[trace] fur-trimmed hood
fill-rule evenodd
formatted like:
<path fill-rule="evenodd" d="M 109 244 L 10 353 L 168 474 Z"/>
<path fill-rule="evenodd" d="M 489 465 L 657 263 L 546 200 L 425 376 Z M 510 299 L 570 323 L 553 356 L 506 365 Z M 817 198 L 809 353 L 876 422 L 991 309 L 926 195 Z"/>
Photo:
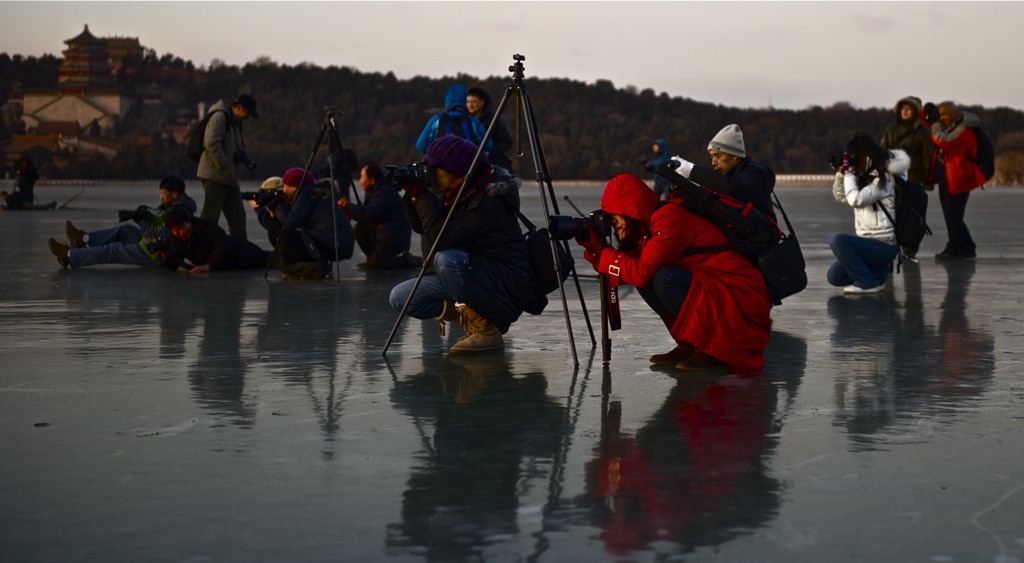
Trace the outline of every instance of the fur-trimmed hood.
<path fill-rule="evenodd" d="M 980 127 L 980 118 L 972 112 L 960 110 L 957 120 L 948 128 L 944 126 L 941 122 L 936 122 L 932 127 L 932 136 L 939 142 L 948 142 L 954 140 L 968 128 Z"/>
<path fill-rule="evenodd" d="M 910 157 L 903 149 L 894 149 L 889 151 L 890 153 L 890 159 L 886 167 L 888 172 L 893 175 L 898 177 L 905 178 L 910 167 L 911 163 Z"/>

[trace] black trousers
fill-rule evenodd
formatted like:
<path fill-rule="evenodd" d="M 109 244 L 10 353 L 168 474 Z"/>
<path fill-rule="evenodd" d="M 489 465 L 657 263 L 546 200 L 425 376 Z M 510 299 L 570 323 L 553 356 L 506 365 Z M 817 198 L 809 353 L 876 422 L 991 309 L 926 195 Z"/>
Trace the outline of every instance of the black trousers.
<path fill-rule="evenodd" d="M 948 236 L 948 240 L 944 251 L 952 255 L 974 254 L 976 250 L 976 245 L 964 220 L 966 208 L 970 193 L 954 194 L 949 194 L 947 182 L 940 181 L 938 191 Z"/>

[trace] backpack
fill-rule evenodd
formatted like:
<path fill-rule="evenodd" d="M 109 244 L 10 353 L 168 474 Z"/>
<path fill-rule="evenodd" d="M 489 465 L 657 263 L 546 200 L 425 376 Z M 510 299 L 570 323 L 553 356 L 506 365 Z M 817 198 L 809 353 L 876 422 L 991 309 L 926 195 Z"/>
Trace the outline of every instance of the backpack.
<path fill-rule="evenodd" d="M 540 314 L 546 306 L 548 301 L 546 296 L 557 289 L 567 278 L 574 265 L 574 260 L 566 248 L 567 241 L 555 241 L 554 245 L 558 261 L 558 272 L 556 277 L 554 262 L 552 258 L 549 233 L 546 228 L 536 228 L 522 213 L 517 210 L 519 218 L 527 228 L 526 241 L 532 265 L 537 278 L 537 283 L 533 297 L 523 309 L 528 313 L 534 315 Z"/>
<path fill-rule="evenodd" d="M 980 127 L 974 127 L 973 130 L 977 140 L 977 153 L 975 162 L 981 172 L 987 181 L 993 177 L 995 169 L 995 158 L 993 145 L 990 139 Z"/>
<path fill-rule="evenodd" d="M 926 217 L 928 202 L 928 195 L 921 182 L 904 180 L 899 177 L 894 177 L 896 183 L 895 206 L 895 218 L 890 214 L 884 205 L 878 203 L 874 204 L 880 208 L 893 225 L 897 242 L 902 249 L 910 249 L 908 256 L 913 257 L 919 248 L 924 236 L 933 234 L 926 222 Z"/>
<path fill-rule="evenodd" d="M 199 121 L 189 134 L 189 137 L 187 142 L 186 153 L 191 160 L 198 162 L 202 155 L 205 150 L 204 141 L 206 127 L 212 115 L 217 112 L 225 112 L 225 110 L 217 109 L 209 112 Z"/>
<path fill-rule="evenodd" d="M 478 145 L 478 139 L 475 139 L 471 123 L 468 115 L 464 114 L 457 114 L 445 113 L 440 115 L 440 119 L 438 125 L 438 137 L 449 135 L 455 135 L 464 139 L 472 141 Z"/>
<path fill-rule="evenodd" d="M 732 249 L 746 258 L 758 268 L 764 278 L 773 304 L 781 304 L 782 299 L 804 290 L 807 283 L 804 258 L 791 224 L 783 211 L 790 234 L 786 236 L 773 220 L 755 208 L 752 203 L 746 203 L 697 185 L 675 172 L 669 162 L 658 167 L 655 173 L 672 183 L 676 190 L 668 201 L 677 202 L 687 210 L 712 222 L 724 233 L 729 241 L 729 247 L 714 247 L 690 249 L 683 254 L 688 255 Z"/>

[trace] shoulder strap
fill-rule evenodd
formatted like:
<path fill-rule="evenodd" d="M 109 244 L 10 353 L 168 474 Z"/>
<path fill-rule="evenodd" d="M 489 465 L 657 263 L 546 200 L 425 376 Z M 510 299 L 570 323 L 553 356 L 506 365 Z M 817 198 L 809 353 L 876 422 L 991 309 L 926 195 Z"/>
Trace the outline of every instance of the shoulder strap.
<path fill-rule="evenodd" d="M 787 214 L 784 209 L 776 193 L 773 189 L 772 194 L 775 200 L 775 204 L 782 214 L 784 220 L 787 226 L 790 236 L 795 236 L 795 232 L 789 219 Z"/>

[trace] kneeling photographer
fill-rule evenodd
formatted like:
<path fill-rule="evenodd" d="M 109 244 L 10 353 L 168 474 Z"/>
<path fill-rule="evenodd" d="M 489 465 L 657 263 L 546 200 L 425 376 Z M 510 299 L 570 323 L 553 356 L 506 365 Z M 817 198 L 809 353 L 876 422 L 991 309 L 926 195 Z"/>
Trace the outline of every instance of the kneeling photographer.
<path fill-rule="evenodd" d="M 260 224 L 268 230 L 268 239 L 275 249 L 271 257 L 271 263 L 285 275 L 302 279 L 321 279 L 331 276 L 331 260 L 352 258 L 354 246 L 354 236 L 352 228 L 343 212 L 336 210 L 329 194 L 319 194 L 315 187 L 316 181 L 312 174 L 300 168 L 288 169 L 278 183 L 276 177 L 267 180 L 259 192 L 243 194 L 255 211 Z"/>
<path fill-rule="evenodd" d="M 764 363 L 763 352 L 769 337 L 771 305 L 767 288 L 758 269 L 731 248 L 725 234 L 711 222 L 688 211 L 672 198 L 660 203 L 658 195 L 638 177 L 630 174 L 620 174 L 608 182 L 601 201 L 601 210 L 608 218 L 618 240 L 618 250 L 607 246 L 594 219 L 583 229 L 576 228 L 569 232 L 558 226 L 566 223 L 562 217 L 552 217 L 551 228 L 554 238 L 563 239 L 575 236 L 578 243 L 585 248 L 584 257 L 599 274 L 606 275 L 610 285 L 629 284 L 634 285 L 645 301 L 662 319 L 677 344 L 670 352 L 651 356 L 650 363 L 672 365 L 681 370 L 724 368 L 735 374 L 750 374 L 762 370 Z"/>
<path fill-rule="evenodd" d="M 411 228 L 436 244 L 431 273 L 424 275 L 409 304 L 408 313 L 418 319 L 436 318 L 443 332 L 446 322 L 462 321 L 467 333 L 450 350 L 454 354 L 504 350 L 503 336 L 522 313 L 527 302 L 533 298 L 536 280 L 526 242 L 518 220 L 520 179 L 501 168 L 489 166 L 483 153 L 475 170 L 469 170 L 478 146 L 452 134 L 435 139 L 427 149 L 423 162 L 410 167 L 393 170 L 389 177 L 405 191 L 404 200 Z M 394 286 L 389 301 L 396 310 L 402 310 L 417 281 L 411 279 Z M 454 203 L 454 211 L 446 226 L 445 220 Z M 462 195 L 455 201 L 461 187 Z"/>
<path fill-rule="evenodd" d="M 366 270 L 415 268 L 420 266 L 422 260 L 409 252 L 412 232 L 407 218 L 401 196 L 393 185 L 385 179 L 384 173 L 377 164 L 370 162 L 361 169 L 359 182 L 364 193 L 363 204 L 353 203 L 346 197 L 339 198 L 338 204 L 354 223 L 355 238 L 358 245 L 367 258 L 365 262 L 357 264 L 357 268 Z"/>
<path fill-rule="evenodd" d="M 866 133 L 858 133 L 848 142 L 845 153 L 831 157 L 831 163 L 836 172 L 833 188 L 834 200 L 854 208 L 855 234 L 838 233 L 831 236 L 829 245 L 837 259 L 827 272 L 827 280 L 832 286 L 844 287 L 844 293 L 851 294 L 877 293 L 881 290 L 889 276 L 891 265 L 899 253 L 894 226 L 890 218 L 895 215 L 895 177 L 906 180 L 910 166 L 910 157 L 902 149 L 884 150 Z"/>

